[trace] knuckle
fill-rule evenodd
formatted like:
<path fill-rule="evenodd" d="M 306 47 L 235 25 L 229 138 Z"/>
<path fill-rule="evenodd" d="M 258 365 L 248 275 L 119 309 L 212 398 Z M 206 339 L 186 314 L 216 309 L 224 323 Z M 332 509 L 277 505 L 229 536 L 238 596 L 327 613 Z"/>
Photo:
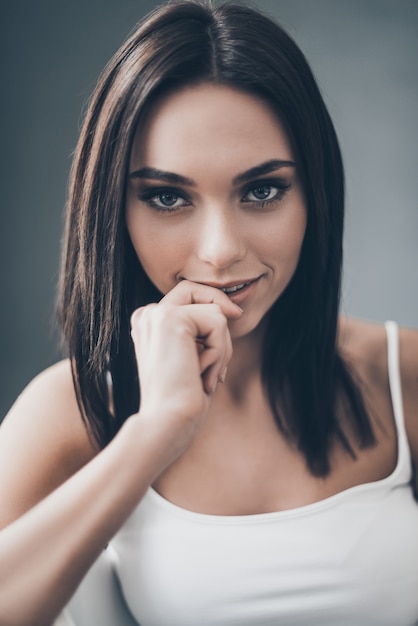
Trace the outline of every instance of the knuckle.
<path fill-rule="evenodd" d="M 227 328 L 228 322 L 228 321 L 220 305 L 216 305 L 217 307 L 217 313 L 218 323 L 220 327 L 224 330 Z"/>
<path fill-rule="evenodd" d="M 140 307 L 140 308 L 135 309 L 130 318 L 130 322 L 131 330 L 135 330 L 134 329 L 139 322 L 143 313 L 144 307 Z"/>
<path fill-rule="evenodd" d="M 145 306 L 137 308 L 132 314 L 130 319 L 131 331 L 132 333 L 144 319 L 149 316 L 150 311 L 157 305 L 155 304 L 150 304 Z"/>
<path fill-rule="evenodd" d="M 156 306 L 152 312 L 154 322 L 159 325 L 164 324 L 172 317 L 173 313 L 173 307 L 167 304 L 161 304 Z"/>
<path fill-rule="evenodd" d="M 219 320 L 220 322 L 222 319 L 226 319 L 223 313 L 223 312 L 222 308 L 220 304 L 216 302 L 213 302 L 211 305 L 212 308 L 214 313 Z"/>
<path fill-rule="evenodd" d="M 182 294 L 184 294 L 193 299 L 193 293 L 194 295 L 196 285 L 190 281 L 186 279 L 183 279 L 178 283 L 174 289 L 178 292 Z"/>

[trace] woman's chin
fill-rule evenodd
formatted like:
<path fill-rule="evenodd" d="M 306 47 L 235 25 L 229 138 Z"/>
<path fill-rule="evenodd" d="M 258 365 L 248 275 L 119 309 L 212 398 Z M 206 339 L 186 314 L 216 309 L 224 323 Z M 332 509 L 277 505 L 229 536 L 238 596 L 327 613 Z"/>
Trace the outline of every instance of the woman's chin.
<path fill-rule="evenodd" d="M 228 323 L 230 334 L 232 341 L 241 339 L 245 337 L 256 337 L 259 339 L 263 334 L 266 322 L 265 317 L 255 319 L 250 317 L 250 315 L 246 316 L 245 311 L 242 317 L 237 320 L 230 320 Z"/>

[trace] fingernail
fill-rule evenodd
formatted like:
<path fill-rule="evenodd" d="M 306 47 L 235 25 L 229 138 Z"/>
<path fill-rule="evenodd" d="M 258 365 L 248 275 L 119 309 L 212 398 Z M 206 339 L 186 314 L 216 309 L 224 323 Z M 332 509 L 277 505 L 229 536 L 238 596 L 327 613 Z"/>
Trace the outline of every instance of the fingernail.
<path fill-rule="evenodd" d="M 211 392 L 212 396 L 215 392 L 217 387 L 218 381 L 215 381 L 215 382 L 212 388 Z"/>

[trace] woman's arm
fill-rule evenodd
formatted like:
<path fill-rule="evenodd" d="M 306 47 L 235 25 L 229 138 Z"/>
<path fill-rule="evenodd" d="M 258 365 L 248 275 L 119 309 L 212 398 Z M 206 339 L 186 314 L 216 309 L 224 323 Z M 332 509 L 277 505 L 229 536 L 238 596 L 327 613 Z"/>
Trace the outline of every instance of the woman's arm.
<path fill-rule="evenodd" d="M 0 429 L 0 518 L 3 529 L 0 533 L 0 625 L 5 626 L 49 625 L 68 601 L 89 568 L 138 503 L 148 487 L 189 445 L 208 409 L 214 384 L 220 378 L 231 355 L 231 346 L 226 318 L 242 314 L 221 291 L 210 288 L 210 304 L 200 303 L 197 295 L 191 298 L 185 285 L 160 305 L 150 305 L 133 316 L 133 340 L 142 357 L 138 364 L 141 388 L 141 411 L 126 422 L 112 442 L 98 454 L 88 438 L 81 420 L 72 388 L 68 364 L 62 364 L 48 371 L 31 384 L 18 400 Z M 206 294 L 200 301 L 207 302 Z"/>
<path fill-rule="evenodd" d="M 48 392 L 42 387 L 58 382 L 57 372 L 45 374 L 24 393 L 8 416 L 0 435 L 0 504 L 3 522 L 8 524 L 0 533 L 0 625 L 5 626 L 35 624 L 49 625 L 70 598 L 84 575 L 105 546 L 141 498 L 145 490 L 170 460 L 170 446 L 163 440 L 162 431 L 153 430 L 149 423 L 159 421 L 142 415 L 128 421 L 114 441 L 103 451 L 85 464 L 86 457 L 94 455 L 87 438 L 82 442 L 82 432 L 71 432 L 71 426 L 63 427 L 60 422 L 61 410 L 58 396 L 52 390 Z M 39 498 L 65 479 L 65 473 L 71 474 L 75 465 L 84 466 L 35 506 L 22 515 L 23 511 L 32 506 L 34 498 Z M 37 400 L 44 400 L 47 394 L 50 400 L 39 420 Z M 69 416 L 68 412 L 64 418 L 74 426 L 77 420 L 76 414 Z"/>
<path fill-rule="evenodd" d="M 62 361 L 42 372 L 29 384 L 13 405 L 0 427 L 0 473 L 2 477 L 0 484 L 0 529 L 8 525 L 45 497 L 94 457 L 99 450 L 89 438 L 80 414 L 74 391 L 69 361 Z"/>

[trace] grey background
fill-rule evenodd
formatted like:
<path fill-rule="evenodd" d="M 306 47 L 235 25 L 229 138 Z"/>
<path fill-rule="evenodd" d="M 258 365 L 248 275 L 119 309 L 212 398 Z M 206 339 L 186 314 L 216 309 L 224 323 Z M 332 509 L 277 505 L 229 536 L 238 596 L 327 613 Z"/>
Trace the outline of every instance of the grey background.
<path fill-rule="evenodd" d="M 0 126 L 1 138 L 0 274 L 0 417 L 4 414 L 23 387 L 38 372 L 59 358 L 57 335 L 52 322 L 58 269 L 63 207 L 72 152 L 76 142 L 82 109 L 102 68 L 139 18 L 157 3 L 152 1 L 116 0 L 22 0 L 1 6 L 2 33 Z M 305 52 L 318 79 L 340 137 L 347 173 L 347 210 L 343 304 L 343 312 L 377 321 L 393 318 L 403 325 L 418 326 L 417 248 L 418 146 L 417 116 L 418 106 L 418 1 L 412 0 L 260 0 L 252 2 L 281 20 Z"/>

